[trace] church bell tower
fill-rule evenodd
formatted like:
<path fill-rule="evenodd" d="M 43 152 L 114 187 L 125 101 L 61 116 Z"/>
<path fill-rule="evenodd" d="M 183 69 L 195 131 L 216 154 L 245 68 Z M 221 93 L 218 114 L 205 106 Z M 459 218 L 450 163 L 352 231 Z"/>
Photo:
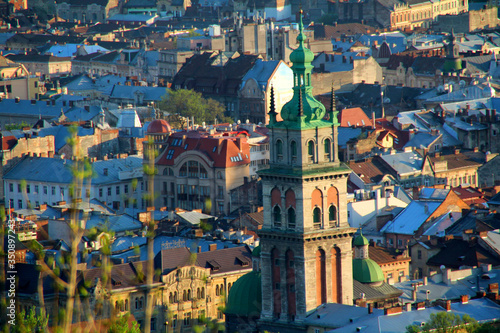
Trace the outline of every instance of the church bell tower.
<path fill-rule="evenodd" d="M 273 99 L 271 103 L 269 129 L 270 139 L 270 168 L 259 171 L 263 184 L 264 206 L 264 224 L 259 234 L 261 240 L 262 308 L 261 319 L 262 327 L 270 331 L 272 326 L 279 325 L 300 324 L 310 311 L 325 303 L 353 304 L 352 261 L 352 238 L 356 230 L 348 226 L 346 200 L 347 180 L 351 170 L 338 159 L 337 131 L 339 126 L 333 93 L 329 112 L 313 95 L 311 81 L 313 53 L 304 46 L 305 36 L 303 32 L 302 11 L 300 11 L 299 34 L 297 38 L 298 48 L 291 53 L 290 60 L 293 64 L 294 93 L 292 98 L 281 110 L 282 121 L 278 121 Z M 271 90 L 271 99 L 275 98 Z"/>

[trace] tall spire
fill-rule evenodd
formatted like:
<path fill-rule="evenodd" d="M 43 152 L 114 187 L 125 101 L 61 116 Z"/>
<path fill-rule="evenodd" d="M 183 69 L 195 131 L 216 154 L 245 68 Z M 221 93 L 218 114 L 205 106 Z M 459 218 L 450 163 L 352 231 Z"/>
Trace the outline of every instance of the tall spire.
<path fill-rule="evenodd" d="M 314 59 L 314 53 L 305 46 L 306 37 L 304 33 L 303 16 L 303 10 L 299 11 L 299 33 L 297 37 L 297 42 L 298 46 L 290 55 L 290 60 L 293 64 L 291 68 L 293 72 L 294 84 L 293 90 L 294 92 L 292 99 L 283 107 L 280 114 L 284 121 L 287 122 L 287 126 L 303 127 L 328 125 L 327 121 L 323 124 L 319 123 L 312 124 L 311 122 L 322 121 L 326 113 L 325 107 L 318 101 L 314 97 L 312 93 L 311 79 L 313 66 L 311 63 Z M 297 112 L 299 108 L 300 103 L 300 114 Z"/>
<path fill-rule="evenodd" d="M 335 99 L 334 86 L 332 81 L 331 93 L 330 108 L 330 109 L 328 113 L 329 117 L 329 121 L 335 125 L 339 125 L 337 116 L 338 112 L 336 109 L 336 101 Z"/>

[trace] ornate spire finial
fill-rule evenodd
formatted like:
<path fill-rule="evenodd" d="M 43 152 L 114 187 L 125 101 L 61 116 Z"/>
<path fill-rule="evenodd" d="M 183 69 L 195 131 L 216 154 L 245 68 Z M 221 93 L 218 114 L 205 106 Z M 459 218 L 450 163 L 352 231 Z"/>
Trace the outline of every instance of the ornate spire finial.
<path fill-rule="evenodd" d="M 274 89 L 273 85 L 271 85 L 270 96 L 270 110 L 268 114 L 269 114 L 270 118 L 269 122 L 271 125 L 275 123 L 276 121 L 276 115 L 277 115 L 274 98 Z"/>

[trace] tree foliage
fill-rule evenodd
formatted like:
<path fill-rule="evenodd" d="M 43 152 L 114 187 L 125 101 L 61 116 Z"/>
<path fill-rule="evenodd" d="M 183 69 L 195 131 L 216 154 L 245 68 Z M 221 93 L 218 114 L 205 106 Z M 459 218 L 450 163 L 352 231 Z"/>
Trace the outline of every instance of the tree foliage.
<path fill-rule="evenodd" d="M 213 124 L 217 118 L 217 122 L 229 122 L 232 120 L 224 115 L 225 107 L 220 103 L 212 99 L 205 99 L 201 94 L 192 90 L 181 89 L 177 90 L 171 90 L 164 96 L 159 104 L 160 109 L 168 114 L 168 120 L 171 126 L 175 128 L 181 128 L 185 126 L 187 122 L 186 118 L 194 117 L 196 123 L 200 123 Z"/>
<path fill-rule="evenodd" d="M 16 321 L 16 325 L 10 326 L 10 332 L 17 333 L 29 333 L 46 332 L 48 325 L 48 315 L 46 315 L 43 308 L 40 309 L 40 313 L 37 315 L 35 308 L 31 306 L 29 313 L 26 314 L 24 310 L 20 311 L 17 316 Z"/>
<path fill-rule="evenodd" d="M 132 325 L 129 324 L 129 320 L 130 314 L 128 313 L 124 315 L 113 321 L 112 325 L 108 328 L 108 333 L 140 333 L 141 331 L 137 322 L 135 321 L 132 322 Z"/>
<path fill-rule="evenodd" d="M 464 315 L 461 317 L 460 315 L 451 313 L 449 312 L 444 311 L 440 312 L 431 314 L 428 322 L 425 323 L 423 327 L 415 325 L 411 325 L 406 328 L 407 333 L 425 332 L 450 333 L 454 333 L 461 332 L 464 330 L 467 332 L 475 332 L 479 326 L 476 320 L 468 315 Z"/>

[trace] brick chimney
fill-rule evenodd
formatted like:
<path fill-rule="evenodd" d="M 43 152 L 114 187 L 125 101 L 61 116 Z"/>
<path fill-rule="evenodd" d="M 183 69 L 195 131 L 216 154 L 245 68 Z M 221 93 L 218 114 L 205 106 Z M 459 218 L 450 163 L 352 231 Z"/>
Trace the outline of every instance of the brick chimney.
<path fill-rule="evenodd" d="M 209 245 L 209 251 L 216 251 L 217 249 L 217 244 L 215 243 L 213 243 Z"/>
<path fill-rule="evenodd" d="M 451 300 L 446 300 L 444 306 L 445 304 L 444 308 L 447 310 L 445 311 L 451 311 Z"/>
<path fill-rule="evenodd" d="M 417 305 L 417 310 L 424 310 L 425 308 L 425 302 L 418 302 Z"/>
<path fill-rule="evenodd" d="M 412 189 L 413 193 L 413 200 L 419 200 L 419 188 L 416 186 L 415 185 Z"/>
<path fill-rule="evenodd" d="M 469 296 L 467 295 L 461 295 L 460 298 L 461 303 L 464 304 L 468 304 L 469 298 Z"/>
<path fill-rule="evenodd" d="M 384 315 L 390 316 L 388 315 L 394 315 L 402 313 L 403 310 L 401 306 L 397 307 L 388 308 L 384 309 Z"/>
<path fill-rule="evenodd" d="M 369 303 L 368 306 L 368 314 L 373 314 L 374 305 L 373 303 Z"/>

